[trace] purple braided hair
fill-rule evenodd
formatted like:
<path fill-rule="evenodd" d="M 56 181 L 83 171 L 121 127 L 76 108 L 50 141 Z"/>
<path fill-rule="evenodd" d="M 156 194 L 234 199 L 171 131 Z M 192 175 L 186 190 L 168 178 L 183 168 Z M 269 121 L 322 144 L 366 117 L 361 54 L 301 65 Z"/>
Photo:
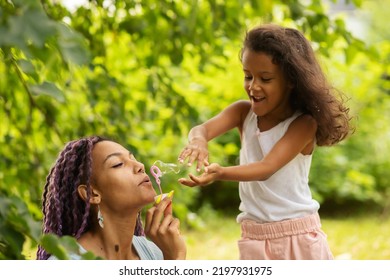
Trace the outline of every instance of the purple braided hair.
<path fill-rule="evenodd" d="M 43 192 L 42 210 L 43 214 L 43 234 L 47 234 L 51 233 L 60 236 L 69 235 L 78 239 L 82 234 L 88 230 L 91 224 L 90 220 L 90 207 L 89 198 L 91 194 L 90 188 L 87 188 L 87 197 L 86 202 L 79 197 L 77 189 L 80 184 L 90 185 L 92 169 L 92 149 L 96 143 L 107 140 L 98 136 L 93 136 L 68 142 L 60 153 L 54 165 L 51 169 L 47 177 Z M 138 216 L 134 234 L 138 236 L 145 236 L 140 214 Z M 46 260 L 50 256 L 39 244 L 37 254 L 37 260 Z"/>

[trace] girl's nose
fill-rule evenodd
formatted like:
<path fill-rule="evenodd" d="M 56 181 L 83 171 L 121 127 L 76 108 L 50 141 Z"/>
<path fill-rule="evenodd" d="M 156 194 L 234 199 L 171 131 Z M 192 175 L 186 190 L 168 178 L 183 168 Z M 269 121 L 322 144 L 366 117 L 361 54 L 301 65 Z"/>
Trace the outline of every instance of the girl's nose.
<path fill-rule="evenodd" d="M 253 90 L 257 91 L 261 90 L 261 89 L 260 85 L 256 82 L 256 79 L 252 79 L 252 80 L 249 85 L 249 90 Z"/>

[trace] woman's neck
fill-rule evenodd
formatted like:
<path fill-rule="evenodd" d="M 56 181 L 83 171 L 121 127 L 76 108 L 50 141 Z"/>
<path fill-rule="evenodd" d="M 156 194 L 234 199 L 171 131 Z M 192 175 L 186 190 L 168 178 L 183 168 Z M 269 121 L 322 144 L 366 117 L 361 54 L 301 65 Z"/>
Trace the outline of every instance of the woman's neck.
<path fill-rule="evenodd" d="M 116 221 L 105 216 L 104 221 L 104 228 L 101 228 L 97 223 L 93 225 L 92 229 L 82 235 L 78 241 L 87 251 L 92 251 L 95 255 L 109 260 L 112 259 L 139 259 L 139 256 L 132 243 L 136 222 L 136 218 L 124 221 Z"/>

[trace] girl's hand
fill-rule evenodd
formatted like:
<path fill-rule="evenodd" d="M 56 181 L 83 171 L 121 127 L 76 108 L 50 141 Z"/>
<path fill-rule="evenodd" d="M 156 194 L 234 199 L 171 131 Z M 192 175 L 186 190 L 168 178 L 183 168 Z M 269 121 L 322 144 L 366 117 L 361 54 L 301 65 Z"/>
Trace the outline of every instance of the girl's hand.
<path fill-rule="evenodd" d="M 147 211 L 146 216 L 145 234 L 161 249 L 165 260 L 184 259 L 186 258 L 186 245 L 183 238 L 180 233 L 180 221 L 172 216 L 172 197 L 165 197 L 159 204 L 155 205 Z"/>
<path fill-rule="evenodd" d="M 208 160 L 208 144 L 206 140 L 201 138 L 198 138 L 194 139 L 184 148 L 180 154 L 178 159 L 180 163 L 184 163 L 184 162 L 188 157 L 188 161 L 187 165 L 190 166 L 196 161 L 197 163 L 196 171 L 200 172 L 203 166 L 207 166 L 209 165 Z"/>
<path fill-rule="evenodd" d="M 209 184 L 220 178 L 222 172 L 222 168 L 224 168 L 219 165 L 220 164 L 214 163 L 210 165 L 206 167 L 205 166 L 205 171 L 199 176 L 194 176 L 193 174 L 189 174 L 190 179 L 182 178 L 181 177 L 178 181 L 182 184 L 191 187 L 200 186 L 204 186 Z"/>

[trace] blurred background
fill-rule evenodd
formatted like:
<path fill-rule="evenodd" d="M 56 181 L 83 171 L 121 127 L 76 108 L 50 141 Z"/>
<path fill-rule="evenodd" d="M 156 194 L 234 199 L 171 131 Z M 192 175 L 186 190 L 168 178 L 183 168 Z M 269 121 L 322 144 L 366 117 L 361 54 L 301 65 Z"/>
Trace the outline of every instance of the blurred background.
<path fill-rule="evenodd" d="M 113 139 L 130 149 L 147 168 L 157 160 L 176 163 L 180 151 L 186 142 L 189 129 L 213 116 L 233 101 L 247 98 L 243 88 L 243 74 L 238 56 L 245 31 L 258 24 L 272 22 L 301 30 L 312 43 L 327 75 L 333 84 L 347 95 L 356 130 L 349 139 L 333 147 L 317 149 L 314 155 L 310 180 L 313 195 L 321 204 L 320 212 L 332 251 L 337 259 L 390 259 L 390 136 L 390 30 L 388 24 L 389 0 L 347 0 L 343 1 L 295 0 L 282 1 L 268 0 L 174 0 L 170 1 L 150 0 L 71 0 L 0 0 L 0 259 L 34 259 L 37 245 L 41 240 L 41 197 L 45 179 L 59 152 L 68 141 L 90 135 L 102 135 Z M 188 240 L 188 259 L 238 259 L 237 241 L 240 237 L 239 225 L 235 221 L 239 203 L 237 183 L 218 182 L 203 188 L 187 188 L 177 184 L 178 174 L 168 174 L 162 178 L 163 190 L 175 189 L 174 214 L 181 219 L 184 237 Z M 210 161 L 226 165 L 237 164 L 240 145 L 238 131 L 232 131 L 209 143 Z M 182 168 L 184 173 L 194 171 Z"/>

